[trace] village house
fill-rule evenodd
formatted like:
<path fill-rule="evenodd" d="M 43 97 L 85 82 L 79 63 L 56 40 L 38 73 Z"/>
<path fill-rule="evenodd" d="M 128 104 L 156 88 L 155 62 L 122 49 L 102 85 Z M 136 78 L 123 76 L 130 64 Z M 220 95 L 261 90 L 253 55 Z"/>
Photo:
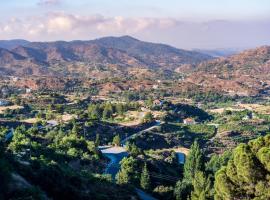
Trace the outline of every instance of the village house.
<path fill-rule="evenodd" d="M 187 125 L 192 125 L 196 124 L 196 121 L 192 118 L 187 118 L 183 120 L 183 123 Z"/>

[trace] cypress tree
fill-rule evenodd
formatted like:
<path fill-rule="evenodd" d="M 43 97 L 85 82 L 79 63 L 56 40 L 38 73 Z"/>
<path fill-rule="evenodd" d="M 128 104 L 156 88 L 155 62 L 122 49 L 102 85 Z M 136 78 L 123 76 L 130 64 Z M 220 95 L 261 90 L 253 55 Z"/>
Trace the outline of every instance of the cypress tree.
<path fill-rule="evenodd" d="M 195 174 L 195 178 L 193 180 L 193 188 L 194 188 L 191 194 L 191 200 L 208 200 L 212 199 L 211 190 L 211 183 L 209 177 L 207 178 L 205 174 L 203 172 L 199 171 L 198 170 Z"/>
<path fill-rule="evenodd" d="M 191 147 L 190 151 L 187 157 L 186 161 L 184 165 L 184 178 L 188 183 L 192 183 L 193 180 L 197 171 L 204 171 L 204 161 L 202 152 L 197 141 L 195 141 Z"/>
<path fill-rule="evenodd" d="M 147 190 L 151 189 L 150 188 L 151 183 L 150 182 L 150 178 L 149 171 L 148 171 L 146 163 L 144 164 L 146 165 L 144 165 L 140 180 L 140 184 L 142 189 Z"/>
<path fill-rule="evenodd" d="M 121 144 L 121 140 L 119 135 L 116 135 L 113 139 L 112 143 L 113 143 L 114 146 L 120 146 Z"/>

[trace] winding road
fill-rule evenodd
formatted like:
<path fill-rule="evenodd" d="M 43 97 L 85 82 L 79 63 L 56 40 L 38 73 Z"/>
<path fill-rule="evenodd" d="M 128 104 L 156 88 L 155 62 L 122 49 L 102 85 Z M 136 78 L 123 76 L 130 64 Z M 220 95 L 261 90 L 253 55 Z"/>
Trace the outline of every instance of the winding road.
<path fill-rule="evenodd" d="M 164 123 L 165 122 L 163 122 L 156 120 L 154 125 L 148 128 L 143 130 L 131 135 L 131 136 L 126 137 L 126 138 L 121 141 L 121 145 L 125 145 L 126 143 L 127 142 L 131 139 L 133 139 L 140 135 L 144 133 L 152 130 L 158 127 Z"/>
<path fill-rule="evenodd" d="M 118 172 L 120 168 L 120 163 L 123 158 L 128 156 L 128 154 L 125 148 L 123 147 L 103 146 L 99 146 L 99 148 L 103 154 L 105 156 L 110 159 L 110 163 L 107 166 L 104 172 L 104 174 L 111 174 L 113 179 L 114 181 L 115 179 L 115 177 Z M 121 143 L 122 146 L 125 146 L 126 142 L 144 133 L 152 130 L 156 128 L 162 124 L 162 122 L 158 121 L 156 121 L 155 125 L 152 126 L 148 128 L 138 132 L 122 140 Z M 142 190 L 138 188 L 135 189 L 135 190 L 137 194 L 140 198 L 142 200 L 158 200 L 146 193 Z"/>

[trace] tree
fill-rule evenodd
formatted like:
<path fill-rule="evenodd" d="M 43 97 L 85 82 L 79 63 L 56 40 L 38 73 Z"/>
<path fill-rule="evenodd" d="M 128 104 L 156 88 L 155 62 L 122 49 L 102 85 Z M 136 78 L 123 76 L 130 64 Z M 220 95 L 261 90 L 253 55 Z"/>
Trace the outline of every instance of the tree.
<path fill-rule="evenodd" d="M 142 153 L 141 149 L 137 147 L 135 143 L 130 144 L 129 142 L 126 146 L 127 146 L 127 149 L 130 154 L 131 155 L 135 157 L 141 154 Z"/>
<path fill-rule="evenodd" d="M 90 106 L 89 104 L 88 111 L 88 115 L 90 119 L 97 120 L 101 118 L 101 110 L 98 104 L 97 105 L 95 104 L 91 104 Z"/>
<path fill-rule="evenodd" d="M 73 127 L 71 133 L 74 134 L 78 135 L 79 133 L 79 129 L 75 121 L 73 124 Z"/>
<path fill-rule="evenodd" d="M 20 153 L 22 151 L 26 150 L 30 145 L 30 140 L 25 129 L 25 127 L 21 126 L 15 129 L 17 130 L 14 131 L 12 139 L 8 146 L 9 149 L 14 153 Z"/>
<path fill-rule="evenodd" d="M 110 119 L 112 117 L 113 111 L 112 105 L 109 103 L 107 103 L 104 108 L 103 113 L 102 115 L 103 119 Z"/>
<path fill-rule="evenodd" d="M 188 199 L 188 198 L 190 194 L 191 189 L 192 191 L 192 185 L 189 183 L 184 179 L 182 181 L 178 181 L 176 184 L 175 191 L 174 189 L 174 194 L 177 200 L 184 200 Z"/>
<path fill-rule="evenodd" d="M 228 162 L 232 155 L 232 152 L 230 151 L 226 151 L 221 155 L 216 155 L 216 154 L 212 156 L 210 160 L 206 165 L 206 169 L 207 171 L 212 173 L 213 175 L 220 169 L 222 168 L 220 167 L 227 165 Z"/>
<path fill-rule="evenodd" d="M 143 120 L 144 123 L 150 122 L 154 120 L 154 118 L 151 112 L 147 112 L 144 117 Z"/>
<path fill-rule="evenodd" d="M 192 187 L 193 180 L 195 177 L 196 172 L 205 170 L 204 169 L 204 162 L 203 155 L 200 149 L 199 145 L 196 140 L 191 147 L 190 151 L 186 159 L 186 161 L 184 165 L 184 175 L 183 180 L 178 181 L 176 185 L 175 190 L 174 192 L 177 200 L 182 200 L 187 199 L 190 194 L 192 190 L 193 185 Z"/>
<path fill-rule="evenodd" d="M 95 145 L 97 148 L 100 144 L 100 135 L 98 134 L 96 134 Z"/>
<path fill-rule="evenodd" d="M 114 137 L 112 143 L 114 146 L 120 146 L 121 144 L 121 140 L 119 134 L 115 136 Z"/>
<path fill-rule="evenodd" d="M 193 180 L 193 188 L 194 188 L 191 194 L 191 200 L 209 200 L 212 198 L 211 191 L 211 183 L 209 177 L 207 178 L 205 174 L 203 172 L 199 171 L 197 171 Z"/>
<path fill-rule="evenodd" d="M 197 141 L 195 141 L 191 147 L 190 151 L 186 159 L 186 161 L 184 165 L 184 178 L 188 183 L 192 183 L 193 180 L 197 171 L 203 171 L 204 169 L 204 160 L 202 152 Z"/>
<path fill-rule="evenodd" d="M 269 179 L 270 175 L 270 135 L 266 135 L 268 136 L 258 138 L 258 139 L 251 141 L 247 144 L 240 144 L 233 152 L 232 158 L 231 158 L 226 166 L 221 168 L 215 175 L 215 200 L 240 199 L 270 199 L 270 183 Z"/>
<path fill-rule="evenodd" d="M 118 172 L 116 176 L 116 180 L 117 184 L 127 184 L 132 182 L 136 180 L 134 179 L 137 179 L 137 174 L 136 170 L 137 166 L 136 161 L 133 157 L 126 157 L 120 162 L 121 166 L 120 171 Z"/>
<path fill-rule="evenodd" d="M 127 184 L 131 181 L 131 178 L 126 170 L 120 170 L 116 175 L 116 183 L 120 185 Z"/>
<path fill-rule="evenodd" d="M 140 180 L 140 184 L 141 188 L 145 190 L 149 190 L 151 185 L 150 180 L 150 178 L 149 171 L 148 171 L 146 163 L 145 164 L 143 168 Z"/>
<path fill-rule="evenodd" d="M 4 195 L 8 190 L 8 185 L 11 179 L 10 167 L 8 162 L 5 157 L 5 154 L 3 146 L 0 140 L 0 178 L 1 182 L 0 187 L 0 199 L 4 199 Z"/>
<path fill-rule="evenodd" d="M 116 104 L 115 108 L 117 113 L 120 115 L 123 115 L 124 111 L 124 107 L 122 103 L 117 103 L 119 104 Z"/>

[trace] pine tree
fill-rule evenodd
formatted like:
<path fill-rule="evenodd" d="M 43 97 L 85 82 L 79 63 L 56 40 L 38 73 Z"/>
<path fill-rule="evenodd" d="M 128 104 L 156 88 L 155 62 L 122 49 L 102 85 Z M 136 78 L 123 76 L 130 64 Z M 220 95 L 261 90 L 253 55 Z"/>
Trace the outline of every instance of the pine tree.
<path fill-rule="evenodd" d="M 174 194 L 176 198 L 176 200 L 184 200 L 188 199 L 188 198 L 190 194 L 191 189 L 192 191 L 192 186 L 189 182 L 188 184 L 185 180 L 181 180 L 177 182 L 176 185 L 174 192 Z"/>
<path fill-rule="evenodd" d="M 211 193 L 211 183 L 209 177 L 207 178 L 205 174 L 203 172 L 199 171 L 197 171 L 193 180 L 193 188 L 194 188 L 191 194 L 191 200 L 210 200 L 212 196 Z"/>
<path fill-rule="evenodd" d="M 251 141 L 247 144 L 241 144 L 233 151 L 233 155 L 226 166 L 222 167 L 215 175 L 215 199 L 219 200 L 236 199 L 270 199 L 270 186 L 269 182 L 270 172 L 270 134 L 263 137 L 259 137 L 258 139 Z"/>
<path fill-rule="evenodd" d="M 100 144 L 100 135 L 98 134 L 96 134 L 95 145 L 97 148 Z"/>
<path fill-rule="evenodd" d="M 150 178 L 149 171 L 148 171 L 146 163 L 145 164 L 143 168 L 143 170 L 141 176 L 140 182 L 141 188 L 145 190 L 149 190 L 150 188 L 151 183 L 150 182 Z"/>
<path fill-rule="evenodd" d="M 101 111 L 99 105 L 91 104 L 90 106 L 89 104 L 88 110 L 88 114 L 90 119 L 92 119 L 96 120 L 101 118 Z"/>
<path fill-rule="evenodd" d="M 130 177 L 127 171 L 123 169 L 121 169 L 116 175 L 116 183 L 120 185 L 127 184 L 130 182 Z"/>
<path fill-rule="evenodd" d="M 74 121 L 73 125 L 73 129 L 72 127 L 71 133 L 77 135 L 79 134 L 79 129 L 76 123 Z"/>
<path fill-rule="evenodd" d="M 203 155 L 200 149 L 199 145 L 196 140 L 191 147 L 190 151 L 186 159 L 186 161 L 184 165 L 184 176 L 183 180 L 178 181 L 176 185 L 175 190 L 174 192 L 177 200 L 183 200 L 188 198 L 189 197 L 192 190 L 193 185 L 192 187 L 193 180 L 195 176 L 196 172 L 205 170 L 204 169 L 204 162 Z"/>
<path fill-rule="evenodd" d="M 113 143 L 114 146 L 120 146 L 121 144 L 121 140 L 119 135 L 116 135 L 113 139 L 112 143 Z"/>
<path fill-rule="evenodd" d="M 137 167 L 136 160 L 132 157 L 126 157 L 120 162 L 121 166 L 120 170 L 117 174 L 116 176 L 116 180 L 117 184 L 126 184 L 130 183 L 135 182 L 136 176 L 137 178 L 137 173 L 136 171 Z"/>
<path fill-rule="evenodd" d="M 103 111 L 103 116 L 102 114 L 103 119 L 110 119 L 112 117 L 113 111 L 112 105 L 109 103 L 107 104 L 106 104 Z"/>
<path fill-rule="evenodd" d="M 186 159 L 186 161 L 184 165 L 184 178 L 188 183 L 192 183 L 193 180 L 197 171 L 203 171 L 204 169 L 204 160 L 202 152 L 197 141 L 195 141 L 191 147 L 190 151 Z"/>

